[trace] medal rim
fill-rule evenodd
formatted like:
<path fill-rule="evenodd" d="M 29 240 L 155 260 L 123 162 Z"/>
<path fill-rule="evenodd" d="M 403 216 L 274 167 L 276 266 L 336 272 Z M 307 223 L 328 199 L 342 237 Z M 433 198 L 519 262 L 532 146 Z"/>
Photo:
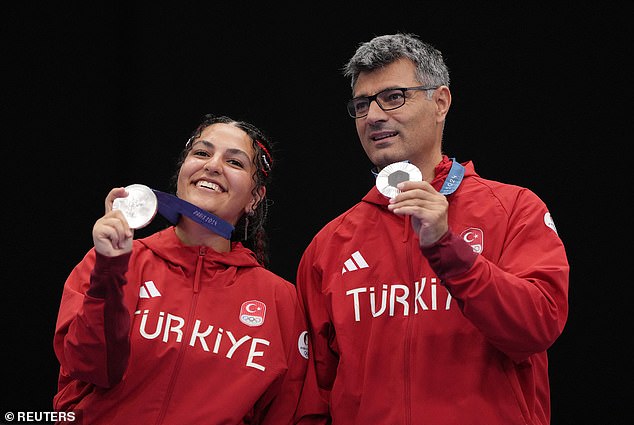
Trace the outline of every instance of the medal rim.
<path fill-rule="evenodd" d="M 399 189 L 393 186 L 389 185 L 388 180 L 391 174 L 397 171 L 404 171 L 408 173 L 409 177 L 408 181 L 422 181 L 422 174 L 419 168 L 408 162 L 396 162 L 388 165 L 380 171 L 376 179 L 376 186 L 380 193 L 389 198 L 392 198 L 402 192 Z"/>
<path fill-rule="evenodd" d="M 143 228 L 150 224 L 158 212 L 158 200 L 156 195 L 152 189 L 145 185 L 141 184 L 132 184 L 125 187 L 125 189 L 128 193 L 128 197 L 118 198 L 113 202 L 113 209 L 120 210 L 126 219 L 130 228 L 135 230 Z M 132 219 L 126 215 L 126 212 L 120 206 L 114 204 L 125 204 L 127 199 L 131 196 L 133 192 L 142 192 L 148 199 L 153 212 L 149 215 L 142 216 L 142 219 Z"/>

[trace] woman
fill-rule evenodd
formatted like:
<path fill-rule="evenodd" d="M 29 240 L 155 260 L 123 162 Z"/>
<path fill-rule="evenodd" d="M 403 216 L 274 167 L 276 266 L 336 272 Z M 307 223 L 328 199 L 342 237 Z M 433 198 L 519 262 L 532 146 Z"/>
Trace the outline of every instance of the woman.
<path fill-rule="evenodd" d="M 254 248 L 255 253 L 240 242 L 226 239 L 185 216 L 180 216 L 178 224 L 136 241 L 121 210 L 113 209 L 114 199 L 127 196 L 125 188 L 115 188 L 106 196 L 106 214 L 96 222 L 93 229 L 94 247 L 71 273 L 65 285 L 54 338 L 54 348 L 60 363 L 59 388 L 54 400 L 55 409 L 87 424 L 291 424 L 306 366 L 305 323 L 296 298 L 294 286 L 262 267 L 266 258 L 263 227 L 266 209 L 265 194 L 273 162 L 269 143 L 264 134 L 250 124 L 225 117 L 206 116 L 187 143 L 180 160 L 176 196 L 235 226 L 232 239 L 247 238 Z"/>

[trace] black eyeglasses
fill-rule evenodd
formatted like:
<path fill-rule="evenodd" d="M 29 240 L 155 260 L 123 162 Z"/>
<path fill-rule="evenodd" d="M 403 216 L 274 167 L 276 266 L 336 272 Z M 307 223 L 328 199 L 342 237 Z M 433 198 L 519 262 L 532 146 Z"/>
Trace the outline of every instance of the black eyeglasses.
<path fill-rule="evenodd" d="M 368 113 L 371 101 L 375 100 L 378 106 L 384 111 L 393 110 L 399 108 L 405 104 L 405 92 L 411 90 L 422 90 L 420 91 L 434 90 L 438 88 L 438 86 L 415 86 L 417 87 L 399 88 L 394 88 L 386 89 L 372 96 L 361 96 L 351 99 L 347 104 L 347 109 L 350 116 L 355 119 L 365 117 Z"/>

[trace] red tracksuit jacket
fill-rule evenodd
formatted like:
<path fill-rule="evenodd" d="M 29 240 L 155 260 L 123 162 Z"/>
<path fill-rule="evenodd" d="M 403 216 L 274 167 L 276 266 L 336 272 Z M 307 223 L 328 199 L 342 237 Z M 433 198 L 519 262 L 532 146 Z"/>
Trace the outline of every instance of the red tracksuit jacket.
<path fill-rule="evenodd" d="M 54 410 L 71 412 L 85 424 L 271 424 L 289 424 L 296 407 L 307 364 L 307 351 L 304 316 L 299 306 L 294 286 L 260 266 L 250 251 L 235 242 L 230 253 L 219 253 L 209 248 L 185 246 L 177 238 L 172 227 L 146 238 L 134 241 L 133 252 L 129 255 L 111 258 L 100 256 L 92 249 L 70 275 L 65 285 L 54 337 L 54 348 L 60 362 L 59 391 L 54 398 Z"/>
<path fill-rule="evenodd" d="M 387 210 L 388 199 L 372 188 L 362 201 L 324 227 L 307 247 L 298 269 L 297 288 L 308 318 L 311 363 L 299 411 L 303 423 L 327 423 L 331 415 L 334 425 L 419 425 L 481 425 L 548 424 L 550 416 L 549 387 L 546 351 L 561 334 L 567 318 L 568 264 L 565 251 L 545 204 L 530 190 L 479 178 L 470 162 L 466 164 L 466 174 L 457 191 L 448 196 L 450 232 L 434 245 L 421 250 L 409 220 Z M 452 163 L 446 156 L 437 167 L 433 186 L 439 191 Z"/>

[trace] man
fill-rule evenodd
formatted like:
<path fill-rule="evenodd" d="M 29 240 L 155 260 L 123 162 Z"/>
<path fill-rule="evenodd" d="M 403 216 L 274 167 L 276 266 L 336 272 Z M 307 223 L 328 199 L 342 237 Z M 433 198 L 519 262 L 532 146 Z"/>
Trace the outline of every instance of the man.
<path fill-rule="evenodd" d="M 471 162 L 461 163 L 442 154 L 443 125 L 451 104 L 448 70 L 439 51 L 410 34 L 381 35 L 361 45 L 345 67 L 345 75 L 351 77 L 353 97 L 347 110 L 354 119 L 361 144 L 378 171 L 396 169 L 396 174 L 388 175 L 388 197 L 374 186 L 358 204 L 326 225 L 307 247 L 298 269 L 297 288 L 309 322 L 311 364 L 298 414 L 300 423 L 366 424 L 483 424 L 487 425 L 546 424 L 550 422 L 549 386 L 546 351 L 562 333 L 567 318 L 568 266 L 565 250 L 546 206 L 531 190 L 480 178 Z M 422 172 L 422 182 L 401 178 L 415 175 L 414 165 Z"/>

